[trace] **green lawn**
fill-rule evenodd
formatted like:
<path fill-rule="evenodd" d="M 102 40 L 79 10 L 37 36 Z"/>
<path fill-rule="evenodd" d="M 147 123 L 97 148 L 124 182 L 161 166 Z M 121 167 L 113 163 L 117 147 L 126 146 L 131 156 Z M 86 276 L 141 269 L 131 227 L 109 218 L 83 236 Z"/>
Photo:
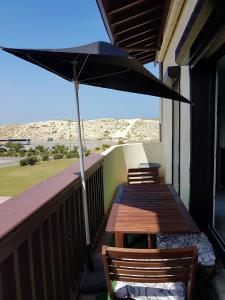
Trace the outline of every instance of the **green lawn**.
<path fill-rule="evenodd" d="M 3 168 L 0 168 L 0 196 L 14 196 L 26 190 L 32 186 L 53 175 L 58 173 L 69 166 L 74 163 L 78 159 L 61 159 L 59 160 L 42 161 L 33 166 L 25 166 L 21 167 L 20 165 L 16 166 L 12 166 Z"/>

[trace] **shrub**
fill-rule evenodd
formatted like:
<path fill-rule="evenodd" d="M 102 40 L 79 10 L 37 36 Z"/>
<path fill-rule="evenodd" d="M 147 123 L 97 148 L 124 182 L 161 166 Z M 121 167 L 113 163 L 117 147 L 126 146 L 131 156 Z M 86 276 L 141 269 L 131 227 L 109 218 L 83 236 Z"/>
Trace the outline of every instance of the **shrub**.
<path fill-rule="evenodd" d="M 100 151 L 100 147 L 95 147 L 95 151 Z"/>
<path fill-rule="evenodd" d="M 75 155 L 77 154 L 73 152 L 69 152 L 66 154 L 66 158 L 73 158 L 78 157 Z"/>
<path fill-rule="evenodd" d="M 47 154 L 43 154 L 42 156 L 42 160 L 45 161 L 49 160 L 49 155 Z"/>
<path fill-rule="evenodd" d="M 39 153 L 34 149 L 31 147 L 28 149 L 28 152 L 35 154 Z"/>
<path fill-rule="evenodd" d="M 66 146 L 62 144 L 55 144 L 57 145 L 53 145 L 52 148 L 52 153 L 55 154 L 62 154 L 69 149 L 67 148 L 69 147 L 64 147 Z"/>
<path fill-rule="evenodd" d="M 0 152 L 0 156 L 3 157 L 7 156 L 7 152 Z"/>
<path fill-rule="evenodd" d="M 7 148 L 4 148 L 4 147 L 3 148 L 0 147 L 0 154 L 5 153 L 7 152 Z M 0 145 L 1 146 L 1 145 Z"/>
<path fill-rule="evenodd" d="M 61 154 L 55 154 L 53 157 L 53 159 L 57 160 L 58 159 L 62 159 L 63 157 L 63 155 Z"/>
<path fill-rule="evenodd" d="M 35 165 L 37 162 L 38 161 L 36 156 L 31 156 L 27 158 L 28 164 L 33 165 Z"/>
<path fill-rule="evenodd" d="M 20 151 L 20 150 L 24 149 L 24 145 L 23 145 L 19 143 L 7 142 L 5 145 L 6 147 L 11 149 L 15 151 L 16 152 Z"/>
<path fill-rule="evenodd" d="M 120 140 L 116 143 L 119 145 L 121 145 L 125 143 L 121 140 Z"/>
<path fill-rule="evenodd" d="M 79 158 L 79 154 L 78 147 L 76 146 L 74 146 L 72 150 L 73 151 L 70 151 L 71 154 L 72 152 L 74 156 L 73 157 Z"/>
<path fill-rule="evenodd" d="M 42 145 L 37 145 L 35 148 L 35 150 L 39 152 L 40 153 L 46 152 L 46 150 L 44 146 Z"/>
<path fill-rule="evenodd" d="M 23 148 L 20 152 L 19 150 L 19 154 L 18 152 L 19 156 L 21 156 L 21 157 L 25 156 L 26 152 L 25 148 L 24 150 Z"/>
<path fill-rule="evenodd" d="M 6 156 L 12 157 L 10 156 L 15 156 L 15 151 L 14 151 L 11 149 L 6 152 Z"/>
<path fill-rule="evenodd" d="M 111 145 L 107 144 L 102 144 L 101 148 L 103 149 L 101 150 L 105 150 L 111 147 Z"/>
<path fill-rule="evenodd" d="M 23 159 L 19 161 L 20 165 L 23 166 L 30 164 L 28 163 L 28 159 Z"/>
<path fill-rule="evenodd" d="M 85 157 L 91 154 L 91 153 L 90 149 L 87 149 L 84 153 Z"/>
<path fill-rule="evenodd" d="M 27 156 L 31 156 L 38 155 L 38 151 L 32 148 L 29 148 L 26 153 Z"/>

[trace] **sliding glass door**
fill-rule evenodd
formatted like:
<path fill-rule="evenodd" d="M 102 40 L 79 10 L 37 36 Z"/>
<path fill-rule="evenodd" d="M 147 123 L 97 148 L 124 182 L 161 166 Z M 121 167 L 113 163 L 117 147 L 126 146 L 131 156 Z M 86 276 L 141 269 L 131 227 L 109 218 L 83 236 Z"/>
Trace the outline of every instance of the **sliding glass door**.
<path fill-rule="evenodd" d="M 180 194 L 180 102 L 176 101 L 173 101 L 172 108 L 172 180 L 173 186 L 178 194 Z M 179 80 L 177 80 L 173 85 L 173 89 L 179 92 Z"/>
<path fill-rule="evenodd" d="M 218 61 L 217 68 L 216 92 L 215 109 L 215 136 L 214 175 L 214 216 L 213 223 L 214 227 L 221 238 L 225 243 L 225 56 Z"/>

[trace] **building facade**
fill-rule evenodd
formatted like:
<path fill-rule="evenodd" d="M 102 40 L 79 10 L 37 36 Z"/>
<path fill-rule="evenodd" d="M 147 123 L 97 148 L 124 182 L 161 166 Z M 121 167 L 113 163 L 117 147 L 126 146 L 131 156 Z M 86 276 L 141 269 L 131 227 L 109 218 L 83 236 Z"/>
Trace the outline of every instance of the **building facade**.
<path fill-rule="evenodd" d="M 161 63 L 162 79 L 172 87 L 179 90 L 182 95 L 191 99 L 194 105 L 190 106 L 162 99 L 162 107 L 161 111 L 164 155 L 166 170 L 166 182 L 172 182 L 175 188 L 202 230 L 208 231 L 224 257 L 225 246 L 225 186 L 224 182 L 225 164 L 224 154 L 225 126 L 225 100 L 224 96 L 225 90 L 224 82 L 225 76 L 225 44 L 224 9 L 220 1 L 196 1 L 184 1 L 182 6 L 177 5 L 178 1 L 172 1 L 163 38 L 168 41 L 165 50 L 161 48 L 157 54 L 157 59 Z M 175 20 L 173 10 L 177 11 Z"/>
<path fill-rule="evenodd" d="M 191 99 L 194 104 L 189 105 L 166 99 L 161 99 L 161 122 L 165 181 L 172 184 L 201 229 L 209 232 L 224 257 L 225 249 L 225 140 L 225 121 L 224 86 L 223 82 L 225 71 L 225 18 L 223 1 L 217 0 L 168 0 L 150 1 L 144 0 L 124 1 L 122 6 L 120 1 L 106 0 L 96 0 L 111 42 L 139 60 L 143 64 L 151 62 L 158 62 L 160 67 L 160 76 L 164 82 L 187 98 Z"/>

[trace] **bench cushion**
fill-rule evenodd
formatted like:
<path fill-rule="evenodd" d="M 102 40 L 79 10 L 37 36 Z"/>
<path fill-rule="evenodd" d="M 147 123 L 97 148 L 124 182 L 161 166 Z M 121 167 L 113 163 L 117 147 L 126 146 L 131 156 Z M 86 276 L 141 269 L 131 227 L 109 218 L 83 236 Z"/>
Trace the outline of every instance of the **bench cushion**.
<path fill-rule="evenodd" d="M 184 300 L 185 298 L 185 287 L 184 283 L 180 282 L 174 283 L 140 283 L 124 282 L 118 281 L 115 283 L 115 287 L 114 289 L 115 293 L 118 298 L 130 298 L 140 300 L 138 299 L 149 300 Z"/>
<path fill-rule="evenodd" d="M 199 233 L 201 234 L 158 234 L 157 237 L 157 248 L 163 249 L 170 248 L 176 248 L 191 247 L 195 246 L 197 248 L 198 252 L 198 263 L 204 266 L 211 266 L 215 265 L 215 259 L 216 259 L 213 248 L 207 237 L 204 233 Z"/>

